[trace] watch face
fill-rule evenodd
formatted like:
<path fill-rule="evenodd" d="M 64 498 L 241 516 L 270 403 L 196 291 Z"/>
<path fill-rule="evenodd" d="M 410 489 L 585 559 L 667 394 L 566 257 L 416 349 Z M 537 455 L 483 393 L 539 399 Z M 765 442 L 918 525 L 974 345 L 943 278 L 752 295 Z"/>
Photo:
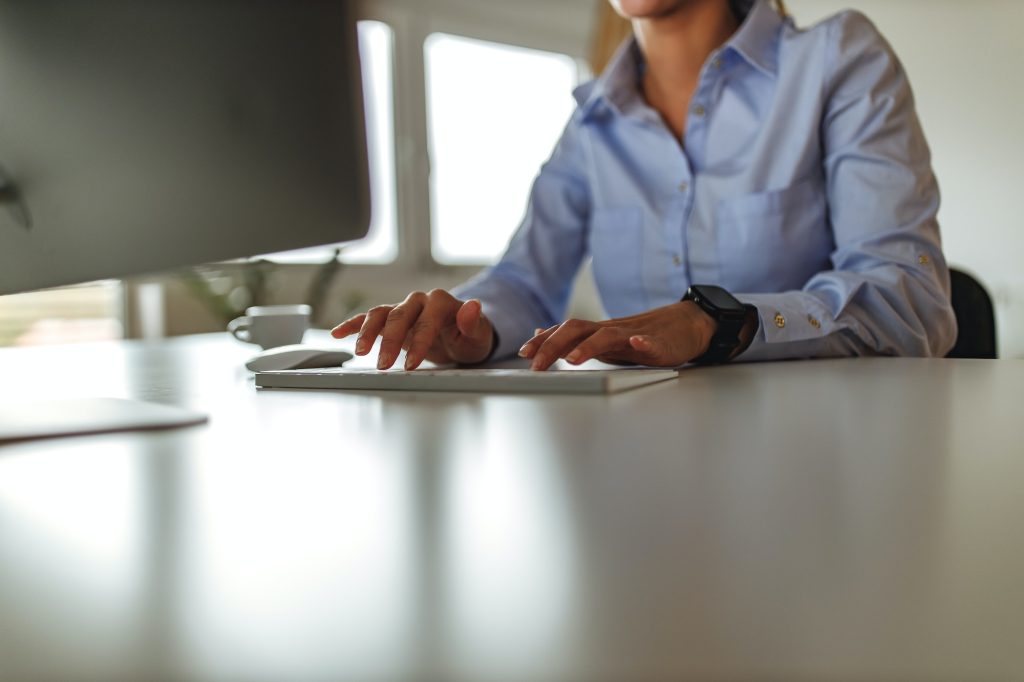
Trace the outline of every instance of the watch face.
<path fill-rule="evenodd" d="M 725 290 L 720 287 L 707 285 L 695 285 L 693 288 L 697 294 L 717 309 L 728 312 L 745 312 L 743 305 L 734 297 Z"/>

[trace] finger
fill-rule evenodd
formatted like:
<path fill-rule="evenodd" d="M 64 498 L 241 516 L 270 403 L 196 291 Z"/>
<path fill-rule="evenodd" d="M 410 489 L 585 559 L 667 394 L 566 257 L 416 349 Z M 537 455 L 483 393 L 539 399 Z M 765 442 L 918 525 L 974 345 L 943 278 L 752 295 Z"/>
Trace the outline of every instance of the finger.
<path fill-rule="evenodd" d="M 409 331 L 418 318 L 425 305 L 427 298 L 423 292 L 415 292 L 407 297 L 402 303 L 394 307 L 387 316 L 384 326 L 380 333 L 381 337 L 381 344 L 378 356 L 377 369 L 386 369 L 392 366 L 400 353 L 403 343 Z"/>
<path fill-rule="evenodd" d="M 535 329 L 534 336 L 525 343 L 519 350 L 519 356 L 527 359 L 532 358 L 536 351 L 550 335 L 554 333 L 561 325 L 555 325 L 546 329 L 539 328 Z"/>
<path fill-rule="evenodd" d="M 383 327 L 386 321 L 387 316 L 394 307 L 389 305 L 382 305 L 372 309 L 365 314 L 363 322 L 356 341 L 355 351 L 357 355 L 365 355 L 370 352 L 380 331 Z"/>
<path fill-rule="evenodd" d="M 358 331 L 361 327 L 367 314 L 363 313 L 350 318 L 341 323 L 331 330 L 332 337 L 339 339 L 344 338 Z"/>
<path fill-rule="evenodd" d="M 592 322 L 572 319 L 565 322 L 549 335 L 535 352 L 531 368 L 540 371 L 548 369 L 557 359 L 562 357 L 578 345 L 581 340 L 591 335 L 599 329 L 599 324 Z"/>
<path fill-rule="evenodd" d="M 483 313 L 481 301 L 474 299 L 464 302 L 459 302 L 459 307 L 456 313 L 454 329 L 449 328 L 448 333 L 443 340 L 450 357 L 460 363 L 476 363 L 485 359 L 492 350 L 494 334 L 492 324 Z"/>
<path fill-rule="evenodd" d="M 469 339 L 476 341 L 483 340 L 484 332 L 489 330 L 485 328 L 486 326 L 482 312 L 482 305 L 480 300 L 472 299 L 461 304 L 457 311 L 456 318 L 456 324 L 458 329 L 461 334 Z"/>
<path fill-rule="evenodd" d="M 451 318 L 458 301 L 445 292 L 435 291 L 428 294 L 426 305 L 411 329 L 407 338 L 407 350 L 405 366 L 405 370 L 412 370 L 419 366 L 425 358 L 437 339 L 441 329 Z"/>
<path fill-rule="evenodd" d="M 577 365 L 604 354 L 619 352 L 630 348 L 628 332 L 614 327 L 602 327 L 581 342 L 564 357 L 571 364 Z"/>

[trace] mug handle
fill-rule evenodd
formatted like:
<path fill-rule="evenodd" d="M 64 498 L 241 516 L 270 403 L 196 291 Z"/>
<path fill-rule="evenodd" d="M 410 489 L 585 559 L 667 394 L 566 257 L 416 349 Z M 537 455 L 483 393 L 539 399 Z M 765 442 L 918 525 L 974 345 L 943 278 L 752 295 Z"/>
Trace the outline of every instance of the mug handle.
<path fill-rule="evenodd" d="M 247 343 L 251 342 L 251 335 L 250 331 L 251 321 L 250 317 L 246 316 L 241 316 L 230 321 L 227 327 L 227 331 L 233 335 L 237 339 Z"/>

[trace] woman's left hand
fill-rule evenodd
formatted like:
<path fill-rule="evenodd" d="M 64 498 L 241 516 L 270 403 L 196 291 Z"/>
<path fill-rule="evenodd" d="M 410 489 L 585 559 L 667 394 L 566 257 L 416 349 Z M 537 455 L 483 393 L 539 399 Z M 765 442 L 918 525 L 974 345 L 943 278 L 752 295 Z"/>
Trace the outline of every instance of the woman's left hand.
<path fill-rule="evenodd" d="M 564 358 L 575 366 L 593 358 L 610 363 L 669 367 L 681 365 L 703 354 L 707 349 L 717 326 L 716 322 L 691 300 L 655 309 L 638 315 L 597 322 L 572 319 L 545 330 L 541 330 L 520 349 L 520 356 L 533 360 L 531 368 L 535 370 L 547 370 L 557 359 Z"/>

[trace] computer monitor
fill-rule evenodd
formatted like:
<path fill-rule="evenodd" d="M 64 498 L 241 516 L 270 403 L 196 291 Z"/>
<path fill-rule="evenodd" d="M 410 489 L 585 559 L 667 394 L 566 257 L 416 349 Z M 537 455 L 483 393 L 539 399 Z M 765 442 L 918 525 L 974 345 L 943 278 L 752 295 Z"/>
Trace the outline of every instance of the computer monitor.
<path fill-rule="evenodd" d="M 369 189 L 357 39 L 351 0 L 0 0 L 0 295 L 361 238 L 369 225 Z"/>
<path fill-rule="evenodd" d="M 369 226 L 369 186 L 357 38 L 351 0 L 0 0 L 0 295 L 349 240 L 364 236 Z M 75 403 L 50 402 L 14 409 L 0 407 L 3 418 L 0 438 L 20 438 L 187 425 L 205 421 L 205 415 L 178 407 L 99 398 Z"/>

